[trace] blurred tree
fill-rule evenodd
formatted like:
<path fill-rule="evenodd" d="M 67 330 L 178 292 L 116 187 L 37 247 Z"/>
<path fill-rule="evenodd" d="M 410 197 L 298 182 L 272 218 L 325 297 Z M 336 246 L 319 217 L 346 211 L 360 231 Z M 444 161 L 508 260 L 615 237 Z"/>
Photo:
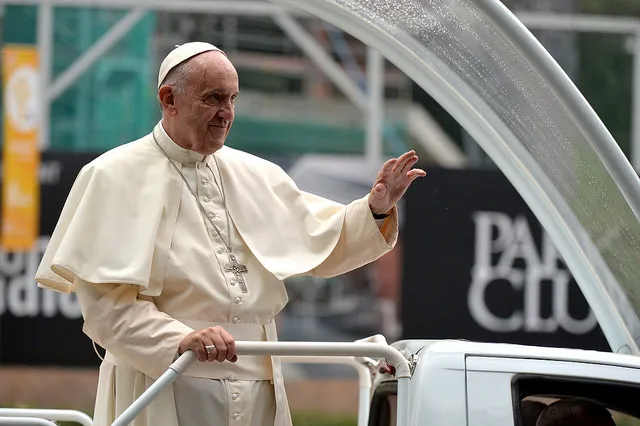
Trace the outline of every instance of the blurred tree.
<path fill-rule="evenodd" d="M 581 0 L 581 8 L 583 13 L 594 13 L 612 15 L 620 15 L 640 17 L 640 1 L 636 0 Z"/>
<path fill-rule="evenodd" d="M 628 49 L 627 36 L 596 33 L 584 33 L 571 35 L 557 31 L 533 32 L 571 77 L 596 111 L 626 154 L 628 155 L 631 135 L 631 92 L 633 59 Z M 640 0 L 568 0 L 559 2 L 555 0 L 502 0 L 509 8 L 516 10 L 554 11 L 560 13 L 570 13 L 574 12 L 607 15 L 640 17 Z"/>
<path fill-rule="evenodd" d="M 632 36 L 610 35 L 595 33 L 589 33 L 581 35 L 579 45 L 581 68 L 577 83 L 581 90 L 618 142 L 625 153 L 629 156 L 629 151 L 631 135 L 631 124 L 633 59 L 628 48 Z M 631 17 L 640 17 L 640 0 L 581 0 L 581 12 L 585 13 Z"/>

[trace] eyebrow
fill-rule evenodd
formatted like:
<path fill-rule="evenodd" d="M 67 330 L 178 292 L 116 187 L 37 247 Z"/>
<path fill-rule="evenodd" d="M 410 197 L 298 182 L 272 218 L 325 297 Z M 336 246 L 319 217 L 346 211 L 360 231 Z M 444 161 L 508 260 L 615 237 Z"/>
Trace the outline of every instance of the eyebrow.
<path fill-rule="evenodd" d="M 210 89 L 212 90 L 207 90 L 203 92 L 203 96 L 209 96 L 213 94 L 219 94 L 226 95 L 229 93 L 224 90 L 218 89 Z M 238 92 L 232 93 L 230 96 L 238 95 L 239 94 L 239 90 Z"/>

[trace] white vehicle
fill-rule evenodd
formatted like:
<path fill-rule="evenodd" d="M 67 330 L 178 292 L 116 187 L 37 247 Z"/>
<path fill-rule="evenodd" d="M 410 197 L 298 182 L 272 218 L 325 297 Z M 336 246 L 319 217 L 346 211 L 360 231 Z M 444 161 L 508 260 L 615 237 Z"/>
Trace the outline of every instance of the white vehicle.
<path fill-rule="evenodd" d="M 606 407 L 613 413 L 618 425 L 640 425 L 640 359 L 634 356 L 570 349 L 542 348 L 516 345 L 459 341 L 402 341 L 392 345 L 409 356 L 413 363 L 413 373 L 410 381 L 408 425 L 495 426 L 518 426 L 523 424 L 520 403 L 525 400 L 539 400 L 547 402 L 568 397 L 583 397 L 597 402 Z M 369 426 L 396 426 L 397 380 L 390 374 L 380 374 L 375 380 L 369 415 Z"/>

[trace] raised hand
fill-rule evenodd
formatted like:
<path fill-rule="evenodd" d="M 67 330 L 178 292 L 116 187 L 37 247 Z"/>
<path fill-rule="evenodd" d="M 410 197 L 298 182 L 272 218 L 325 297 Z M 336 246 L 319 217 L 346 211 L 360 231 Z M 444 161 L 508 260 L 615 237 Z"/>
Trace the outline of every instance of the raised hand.
<path fill-rule="evenodd" d="M 390 211 L 402 197 L 410 185 L 416 178 L 426 176 L 425 170 L 417 169 L 412 169 L 418 160 L 416 153 L 412 150 L 396 158 L 388 160 L 382 167 L 373 186 L 368 199 L 369 205 L 373 213 L 378 214 L 384 214 Z"/>

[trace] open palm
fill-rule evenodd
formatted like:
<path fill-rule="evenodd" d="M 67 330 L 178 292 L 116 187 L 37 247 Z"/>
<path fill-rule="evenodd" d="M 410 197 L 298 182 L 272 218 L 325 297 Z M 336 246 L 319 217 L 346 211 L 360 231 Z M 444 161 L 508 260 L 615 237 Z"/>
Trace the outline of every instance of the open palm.
<path fill-rule="evenodd" d="M 377 176 L 369 196 L 369 204 L 373 213 L 382 214 L 389 212 L 402 197 L 412 182 L 419 177 L 422 177 L 426 175 L 425 171 L 418 169 L 412 169 L 419 159 L 414 150 L 404 154 L 397 158 L 391 159 L 385 162 Z"/>

